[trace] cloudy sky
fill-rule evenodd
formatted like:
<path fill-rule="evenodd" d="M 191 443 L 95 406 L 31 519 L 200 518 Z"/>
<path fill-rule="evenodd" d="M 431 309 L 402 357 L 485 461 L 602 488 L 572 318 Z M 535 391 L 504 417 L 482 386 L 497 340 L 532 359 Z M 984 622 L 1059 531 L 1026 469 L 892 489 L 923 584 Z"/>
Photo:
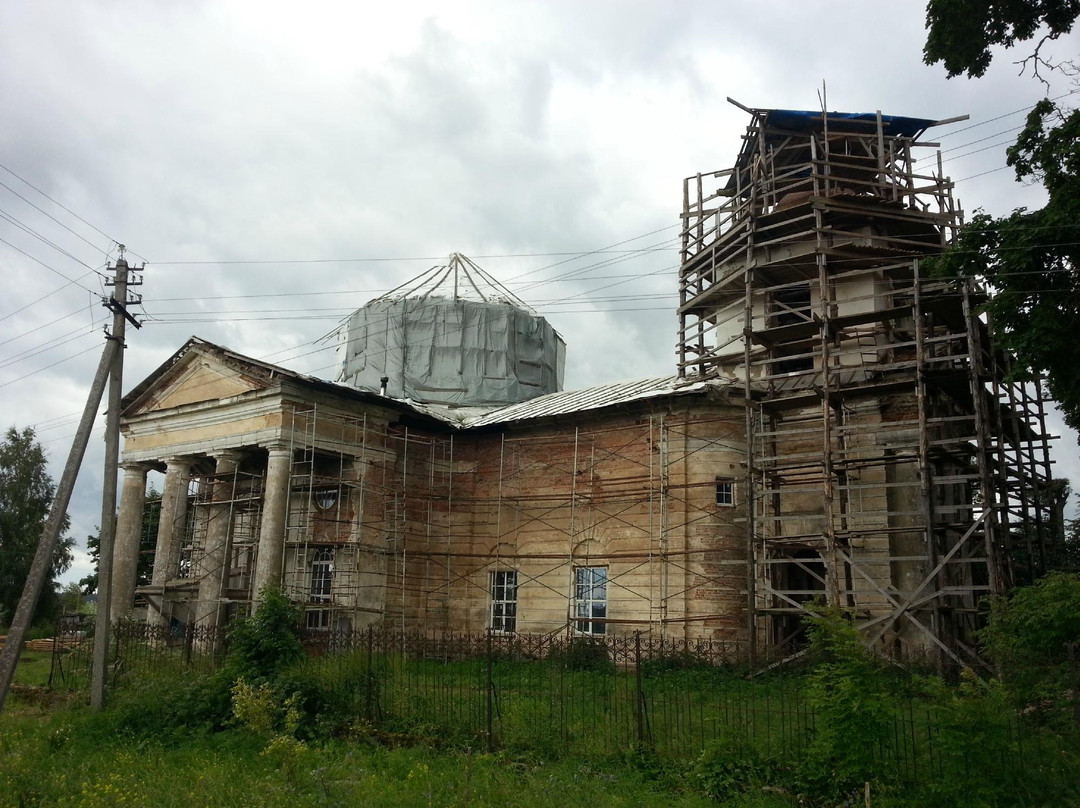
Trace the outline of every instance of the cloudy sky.
<path fill-rule="evenodd" d="M 128 337 L 125 391 L 147 375 L 193 334 L 294 369 L 333 379 L 335 355 L 323 338 L 348 311 L 458 251 L 470 256 L 545 315 L 568 341 L 567 387 L 673 372 L 678 219 L 682 177 L 731 165 L 747 118 L 726 96 L 752 107 L 817 109 L 823 80 L 830 110 L 871 111 L 940 119 L 969 113 L 970 121 L 933 130 L 964 207 L 998 213 L 1042 203 L 1039 189 L 1017 185 L 1004 165 L 1004 149 L 1046 88 L 1019 73 L 1005 52 L 982 80 L 953 79 L 921 63 L 923 4 L 849 0 L 736 3 L 698 2 L 307 3 L 257 2 L 80 2 L 9 0 L 0 6 L 0 274 L 0 425 L 35 426 L 58 479 L 102 342 L 102 271 L 124 242 L 134 263 L 144 262 L 144 328 Z M 81 539 L 99 523 L 102 447 L 100 418 L 71 507 L 73 535 Z M 1075 438 L 1057 420 L 1056 472 L 1080 481 Z M 1080 45 L 1076 37 L 1055 44 L 1055 55 L 1073 55 Z M 1053 76 L 1048 94 L 1060 97 L 1074 88 Z M 88 571 L 82 553 L 67 580 Z"/>

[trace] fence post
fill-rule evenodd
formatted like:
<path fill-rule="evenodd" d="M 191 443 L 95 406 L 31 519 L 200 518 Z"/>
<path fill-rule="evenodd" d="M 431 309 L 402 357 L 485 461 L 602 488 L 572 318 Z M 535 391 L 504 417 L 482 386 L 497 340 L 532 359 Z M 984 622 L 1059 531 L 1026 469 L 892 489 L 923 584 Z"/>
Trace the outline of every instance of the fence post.
<path fill-rule="evenodd" d="M 192 659 L 192 652 L 194 640 L 194 621 L 189 620 L 185 628 L 184 647 L 183 660 L 185 665 L 190 666 Z"/>
<path fill-rule="evenodd" d="M 634 637 L 635 641 L 635 687 L 636 717 L 637 740 L 639 745 L 644 745 L 645 741 L 643 705 L 644 707 L 644 695 L 642 685 L 640 631 L 635 631 Z"/>
<path fill-rule="evenodd" d="M 1080 671 L 1078 671 L 1078 663 L 1075 642 L 1067 642 L 1066 648 L 1070 674 L 1070 685 L 1072 696 L 1074 720 L 1078 727 L 1080 727 Z"/>
<path fill-rule="evenodd" d="M 494 752 L 493 723 L 493 661 L 492 630 L 489 626 L 486 633 L 486 721 L 487 749 L 488 753 Z"/>
<path fill-rule="evenodd" d="M 367 721 L 374 723 L 374 703 L 375 675 L 373 665 L 373 624 L 369 624 L 367 628 L 366 646 L 367 654 L 367 660 L 365 682 L 365 717 Z"/>

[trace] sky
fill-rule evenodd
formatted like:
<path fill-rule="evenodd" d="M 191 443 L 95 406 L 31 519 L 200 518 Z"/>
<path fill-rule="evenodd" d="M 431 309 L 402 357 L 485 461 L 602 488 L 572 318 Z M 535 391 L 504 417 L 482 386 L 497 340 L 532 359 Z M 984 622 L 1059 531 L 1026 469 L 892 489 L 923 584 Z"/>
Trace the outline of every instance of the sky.
<path fill-rule="evenodd" d="M 993 215 L 1042 204 L 1042 189 L 1016 184 L 1004 154 L 1034 102 L 1077 89 L 1055 74 L 1046 88 L 1012 63 L 1027 51 L 1000 52 L 984 79 L 946 79 L 943 68 L 922 65 L 923 5 L 857 0 L 775 0 L 771 2 L 305 2 L 143 2 L 10 0 L 0 5 L 0 427 L 33 427 L 49 453 L 51 474 L 58 480 L 102 345 L 104 270 L 126 244 L 128 261 L 142 266 L 142 329 L 128 333 L 124 390 L 142 380 L 193 335 L 295 370 L 333 379 L 337 370 L 330 334 L 350 311 L 458 251 L 469 256 L 545 316 L 567 341 L 567 388 L 674 372 L 679 224 L 683 177 L 731 166 L 748 119 L 727 97 L 750 107 L 820 109 L 823 86 L 828 109 L 942 119 L 968 114 L 971 120 L 930 130 L 967 215 L 981 207 Z M 89 572 L 84 539 L 100 522 L 104 418 L 99 417 L 69 510 L 78 549 L 66 582 Z M 1076 437 L 1054 414 L 1056 474 L 1080 482 Z M 1077 34 L 1052 44 L 1053 57 L 1076 55 Z"/>

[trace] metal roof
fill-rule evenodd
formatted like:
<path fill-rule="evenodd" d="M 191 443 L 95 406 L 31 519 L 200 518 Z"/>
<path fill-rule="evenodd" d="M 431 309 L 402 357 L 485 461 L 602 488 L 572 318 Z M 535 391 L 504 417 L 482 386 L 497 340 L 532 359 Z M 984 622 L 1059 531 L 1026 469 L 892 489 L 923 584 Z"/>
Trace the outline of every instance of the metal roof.
<path fill-rule="evenodd" d="M 503 407 L 485 414 L 466 419 L 461 426 L 468 428 L 489 426 L 498 424 L 565 415 L 638 401 L 644 399 L 698 393 L 703 392 L 710 387 L 721 387 L 726 386 L 723 382 L 680 379 L 677 375 L 606 384 L 577 390 L 563 391 L 542 396 L 524 402 Z"/>

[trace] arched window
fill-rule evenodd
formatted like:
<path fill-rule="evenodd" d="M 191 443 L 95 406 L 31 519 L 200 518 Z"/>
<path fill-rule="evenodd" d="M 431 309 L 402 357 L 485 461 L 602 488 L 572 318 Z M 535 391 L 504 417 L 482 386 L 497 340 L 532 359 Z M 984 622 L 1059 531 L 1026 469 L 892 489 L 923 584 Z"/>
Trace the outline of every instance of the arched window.
<path fill-rule="evenodd" d="M 333 574 L 334 549 L 325 547 L 317 549 L 312 558 L 310 569 L 310 581 L 308 597 L 309 603 L 320 604 L 330 604 Z M 330 626 L 331 609 L 327 608 L 314 608 L 308 610 L 306 616 L 306 625 L 309 630 L 328 630 Z"/>
<path fill-rule="evenodd" d="M 333 571 L 334 552 L 333 548 L 319 548 L 314 554 L 311 562 L 310 575 L 309 602 L 318 603 L 329 603 L 331 594 Z"/>

